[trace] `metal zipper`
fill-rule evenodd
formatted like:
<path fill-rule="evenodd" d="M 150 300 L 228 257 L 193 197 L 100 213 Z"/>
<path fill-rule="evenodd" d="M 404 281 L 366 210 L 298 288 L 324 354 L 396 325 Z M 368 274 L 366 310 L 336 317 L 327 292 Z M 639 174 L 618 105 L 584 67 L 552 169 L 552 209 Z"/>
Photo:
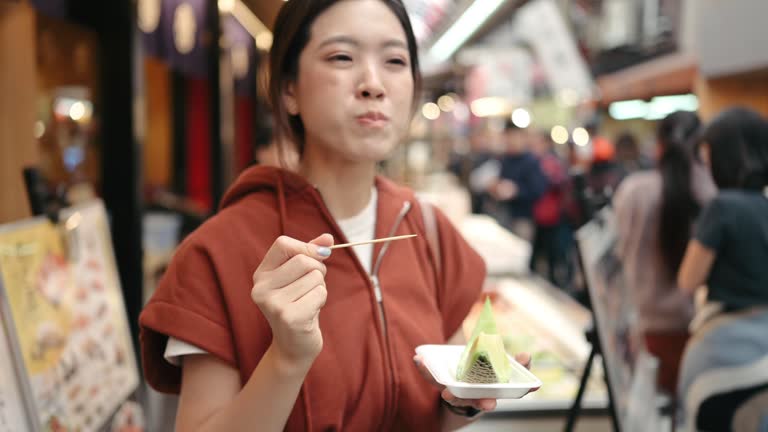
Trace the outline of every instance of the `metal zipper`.
<path fill-rule="evenodd" d="M 383 294 L 381 290 L 380 281 L 378 277 L 378 273 L 385 255 L 391 243 L 392 242 L 388 242 L 383 245 L 372 269 L 370 277 L 374 291 L 374 295 L 377 301 L 384 338 L 387 339 L 386 318 L 383 303 Z M 387 237 L 393 237 L 398 228 L 411 208 L 411 202 L 405 202 L 398 216 L 388 234 Z"/>
<path fill-rule="evenodd" d="M 383 296 L 378 275 L 384 256 L 388 250 L 391 242 L 387 242 L 382 247 L 370 274 L 368 276 L 378 308 L 385 354 L 385 367 L 390 369 L 389 375 L 391 391 L 385 406 L 385 414 L 382 421 L 381 428 L 383 431 L 390 416 L 389 412 L 393 409 L 394 402 L 395 382 L 393 371 L 391 372 L 393 366 L 386 327 L 386 319 L 383 301 Z M 320 205 L 322 212 L 330 224 L 336 232 L 343 235 L 343 232 L 330 214 L 318 189 L 315 187 L 316 199 Z M 406 200 L 387 237 L 395 236 L 394 234 L 410 210 L 413 205 Z M 365 273 L 362 265 L 357 258 L 359 269 Z"/>
<path fill-rule="evenodd" d="M 386 318 L 380 282 L 378 275 L 383 259 L 390 246 L 391 242 L 387 242 L 383 246 L 378 255 L 369 277 L 374 293 L 375 298 L 377 302 L 381 324 L 383 340 L 385 347 L 385 357 L 386 366 L 389 370 L 390 386 L 389 398 L 386 402 L 383 419 L 381 426 L 381 430 L 385 430 L 388 422 L 392 416 L 391 413 L 393 411 L 395 402 L 395 388 L 396 386 L 393 369 L 393 363 L 387 331 Z M 387 236 L 389 237 L 393 236 L 411 208 L 411 202 L 405 202 L 400 212 Z"/>

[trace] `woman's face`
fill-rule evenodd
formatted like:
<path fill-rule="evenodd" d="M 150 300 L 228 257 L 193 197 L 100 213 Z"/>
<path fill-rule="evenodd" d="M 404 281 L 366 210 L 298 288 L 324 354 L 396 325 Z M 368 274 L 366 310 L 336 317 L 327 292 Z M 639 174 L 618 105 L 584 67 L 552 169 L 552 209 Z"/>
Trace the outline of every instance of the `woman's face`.
<path fill-rule="evenodd" d="M 285 94 L 286 105 L 292 115 L 300 115 L 304 126 L 307 152 L 321 149 L 350 162 L 373 162 L 384 160 L 404 137 L 410 123 L 414 86 L 405 31 L 392 11 L 380 0 L 345 0 L 337 3 L 318 16 L 311 27 L 309 41 L 299 57 L 299 69 L 297 81 L 291 84 Z"/>

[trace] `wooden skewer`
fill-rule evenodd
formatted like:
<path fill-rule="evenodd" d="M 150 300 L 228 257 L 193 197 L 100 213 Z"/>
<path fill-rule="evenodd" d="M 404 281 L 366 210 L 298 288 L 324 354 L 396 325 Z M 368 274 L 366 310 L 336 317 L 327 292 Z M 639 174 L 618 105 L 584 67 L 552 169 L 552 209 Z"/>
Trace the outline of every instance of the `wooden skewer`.
<path fill-rule="evenodd" d="M 411 234 L 409 235 L 404 235 L 377 239 L 359 242 L 350 243 L 342 244 L 335 245 L 330 247 L 331 250 L 336 249 L 367 244 L 386 242 L 412 238 L 418 236 L 415 234 Z"/>

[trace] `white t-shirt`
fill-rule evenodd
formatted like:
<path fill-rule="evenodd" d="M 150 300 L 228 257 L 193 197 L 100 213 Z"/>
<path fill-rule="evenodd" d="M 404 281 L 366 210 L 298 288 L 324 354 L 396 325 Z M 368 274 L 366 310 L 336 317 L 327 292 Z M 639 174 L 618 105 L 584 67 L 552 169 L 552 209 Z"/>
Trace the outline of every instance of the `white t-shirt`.
<path fill-rule="evenodd" d="M 373 186 L 370 201 L 360 213 L 350 218 L 336 221 L 349 242 L 355 242 L 366 241 L 374 238 L 375 232 L 375 225 L 377 205 L 377 190 Z M 170 363 L 176 366 L 180 366 L 180 359 L 182 356 L 195 354 L 207 354 L 204 350 L 175 338 L 169 337 L 164 354 L 164 358 Z M 371 274 L 373 245 L 371 244 L 353 246 L 354 251 L 367 273 Z"/>

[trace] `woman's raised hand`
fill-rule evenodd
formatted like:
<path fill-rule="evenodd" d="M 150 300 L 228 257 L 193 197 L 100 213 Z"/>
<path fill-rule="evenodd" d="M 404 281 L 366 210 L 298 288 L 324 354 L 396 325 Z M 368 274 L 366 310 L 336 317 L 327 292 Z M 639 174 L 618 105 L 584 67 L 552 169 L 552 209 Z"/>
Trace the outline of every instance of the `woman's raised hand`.
<path fill-rule="evenodd" d="M 329 257 L 334 240 L 330 234 L 324 234 L 307 243 L 283 235 L 273 243 L 253 276 L 253 286 L 251 292 L 251 297 L 268 321 L 273 333 L 272 347 L 283 360 L 297 365 L 310 366 L 322 349 L 323 341 L 318 322 L 319 312 L 326 302 L 327 292 L 325 283 L 326 267 L 323 261 Z"/>

